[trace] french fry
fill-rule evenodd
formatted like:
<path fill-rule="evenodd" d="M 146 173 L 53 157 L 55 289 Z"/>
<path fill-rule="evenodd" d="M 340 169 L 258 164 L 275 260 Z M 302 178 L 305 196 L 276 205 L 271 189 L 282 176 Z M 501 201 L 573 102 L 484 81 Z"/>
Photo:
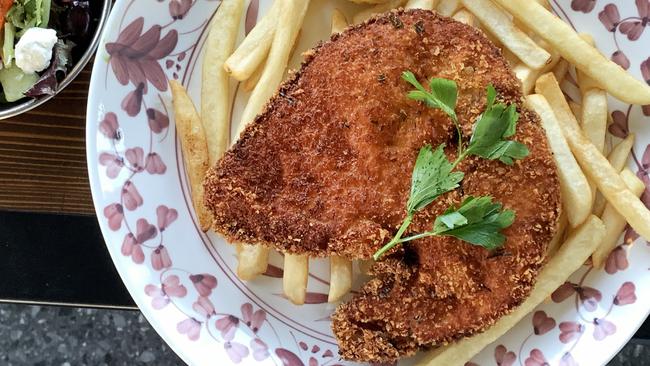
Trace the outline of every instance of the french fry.
<path fill-rule="evenodd" d="M 540 117 L 544 129 L 546 133 L 548 143 L 551 150 L 558 169 L 558 174 L 563 202 L 563 207 L 567 214 L 567 218 L 571 226 L 575 227 L 579 225 L 591 214 L 592 208 L 592 192 L 589 186 L 589 183 L 573 155 L 565 138 L 559 123 L 551 107 L 543 95 L 529 95 L 526 99 L 526 106 L 537 113 Z"/>
<path fill-rule="evenodd" d="M 334 9 L 332 13 L 331 26 L 331 34 L 341 33 L 342 32 L 347 28 L 349 24 L 344 14 L 338 9 Z"/>
<path fill-rule="evenodd" d="M 309 4 L 309 0 L 294 0 L 283 2 L 279 15 L 278 24 L 262 75 L 251 95 L 245 108 L 242 114 L 242 119 L 239 125 L 238 133 L 241 133 L 247 124 L 251 122 L 257 114 L 261 112 L 264 106 L 276 91 L 282 80 L 289 58 L 293 45 L 301 27 L 307 8 Z"/>
<path fill-rule="evenodd" d="M 593 88 L 598 89 L 602 89 L 597 82 L 580 70 L 577 70 L 576 75 L 577 73 L 577 82 L 579 86 L 583 93 L 584 93 Z M 582 33 L 578 35 L 587 43 L 591 46 L 595 48 L 595 42 L 592 36 L 586 33 Z"/>
<path fill-rule="evenodd" d="M 580 124 L 581 124 L 582 108 L 583 107 L 579 104 L 573 101 L 569 101 L 569 106 L 572 112 Z"/>
<path fill-rule="evenodd" d="M 627 137 L 614 147 L 608 156 L 608 159 L 613 168 L 620 173 L 627 163 L 629 157 L 635 140 L 635 133 L 630 133 Z"/>
<path fill-rule="evenodd" d="M 546 9 L 550 11 L 552 10 L 552 8 L 548 0 L 533 0 L 535 1 L 541 5 Z"/>
<path fill-rule="evenodd" d="M 542 74 L 554 69 L 559 62 L 561 58 L 559 54 L 549 47 L 547 43 L 537 37 L 533 37 L 533 40 L 549 52 L 551 56 L 550 62 L 540 69 L 539 70 L 533 69 L 519 61 L 513 69 L 515 76 L 522 82 L 522 91 L 524 95 L 530 94 L 534 87 L 536 79 Z"/>
<path fill-rule="evenodd" d="M 580 102 L 581 100 L 581 94 L 580 90 L 575 83 L 567 78 L 563 79 L 565 80 L 560 81 L 560 85 L 561 89 L 564 93 L 568 97 L 570 101 Z"/>
<path fill-rule="evenodd" d="M 564 209 L 561 213 L 557 224 L 556 233 L 550 242 L 548 246 L 547 253 L 548 259 L 554 256 L 560 248 L 564 238 L 568 223 L 567 215 Z"/>
<path fill-rule="evenodd" d="M 550 62 L 551 56 L 548 52 L 538 45 L 527 35 L 520 29 L 516 28 L 510 16 L 489 0 L 461 0 L 462 4 L 478 18 L 483 26 L 500 40 L 504 46 L 514 53 L 522 62 L 534 69 L 540 69 Z"/>
<path fill-rule="evenodd" d="M 441 347 L 428 353 L 417 365 L 422 366 L 436 366 L 440 365 L 451 366 L 462 366 L 485 347 L 504 334 L 532 311 L 555 291 L 574 272 L 585 262 L 600 243 L 605 233 L 605 228 L 601 220 L 592 214 L 562 245 L 556 255 L 549 259 L 548 263 L 544 266 L 537 278 L 537 283 L 526 300 L 511 313 L 502 317 L 493 325 L 485 331 L 446 346 Z"/>
<path fill-rule="evenodd" d="M 577 70 L 577 82 L 582 93 L 582 107 L 581 114 L 576 114 L 581 122 L 582 128 L 586 135 L 599 150 L 604 153 L 608 114 L 607 93 L 599 87 L 599 85 L 590 77 L 580 70 Z M 580 37 L 593 47 L 595 44 L 593 38 L 588 34 L 580 34 Z"/>
<path fill-rule="evenodd" d="M 568 25 L 535 1 L 525 0 L 493 0 L 497 3 L 530 29 L 543 38 L 568 61 L 593 79 L 613 96 L 627 103 L 645 105 L 650 103 L 650 86 L 636 79 L 617 64 L 607 59 L 596 49 L 586 42 Z"/>
<path fill-rule="evenodd" d="M 280 15 L 280 9 L 287 0 L 276 0 L 267 13 L 255 26 L 224 64 L 224 69 L 235 79 L 241 81 L 248 79 L 264 61 L 268 54 L 272 44 Z"/>
<path fill-rule="evenodd" d="M 251 245 L 238 243 L 236 247 L 238 254 L 238 259 L 237 276 L 244 281 L 249 281 L 254 279 L 259 275 L 265 272 L 268 267 L 268 261 L 270 249 L 261 245 Z"/>
<path fill-rule="evenodd" d="M 438 2 L 438 0 L 410 0 L 405 4 L 405 9 L 417 9 L 432 10 L 437 6 Z"/>
<path fill-rule="evenodd" d="M 604 237 L 600 245 L 592 255 L 592 262 L 594 267 L 598 268 L 602 268 L 610 252 L 615 248 L 619 238 L 627 223 L 624 217 L 619 214 L 611 204 L 607 204 L 601 217 L 606 229 Z M 645 189 L 645 185 L 633 172 L 626 168 L 622 172 L 620 176 L 632 193 L 638 197 L 642 194 Z"/>
<path fill-rule="evenodd" d="M 275 31 L 272 43 L 264 69 L 254 89 L 242 114 L 242 119 L 238 127 L 238 133 L 241 134 L 247 124 L 251 122 L 258 113 L 260 113 L 281 82 L 296 38 L 300 29 L 310 0 L 301 0 L 283 1 L 279 0 L 275 3 L 282 4 L 279 13 L 278 25 Z M 237 271 L 240 278 L 244 280 L 249 280 L 266 271 L 268 264 L 269 248 L 259 245 L 243 245 L 239 250 L 240 252 Z"/>
<path fill-rule="evenodd" d="M 607 128 L 608 108 L 607 95 L 605 91 L 598 89 L 591 88 L 582 94 L 582 102 L 581 117 L 582 129 L 590 140 L 602 154 L 605 149 L 605 140 Z"/>
<path fill-rule="evenodd" d="M 328 297 L 328 302 L 335 302 L 339 300 L 349 292 L 352 286 L 352 262 L 344 257 L 332 256 L 330 259 L 330 285 Z"/>
<path fill-rule="evenodd" d="M 632 132 L 628 136 L 614 147 L 608 156 L 608 160 L 616 172 L 621 172 L 627 163 L 631 151 L 634 144 L 635 136 Z M 599 191 L 595 198 L 593 213 L 598 216 L 601 216 L 605 208 L 607 202 Z"/>
<path fill-rule="evenodd" d="M 209 154 L 209 163 L 212 167 L 227 149 L 230 136 L 229 77 L 223 66 L 225 61 L 233 51 L 244 6 L 244 0 L 223 0 L 213 18 L 207 38 L 202 73 L 201 100 L 201 119 L 205 133 Z"/>
<path fill-rule="evenodd" d="M 258 67 L 249 78 L 244 81 L 242 85 L 243 89 L 248 92 L 252 91 L 256 86 L 259 81 L 264 70 L 265 62 L 261 63 Z"/>
<path fill-rule="evenodd" d="M 309 269 L 309 258 L 305 255 L 284 254 L 284 261 L 283 284 L 283 291 L 285 295 L 294 305 L 304 305 L 307 288 Z"/>
<path fill-rule="evenodd" d="M 551 105 L 574 155 L 590 179 L 595 182 L 599 189 L 607 200 L 628 222 L 633 229 L 641 236 L 645 238 L 650 238 L 650 212 L 640 200 L 627 187 L 617 172 L 597 148 L 592 144 L 579 127 L 575 118 L 572 114 L 555 78 L 551 72 L 539 78 L 536 85 L 537 92 L 545 96 Z"/>
<path fill-rule="evenodd" d="M 452 18 L 460 22 L 471 26 L 476 27 L 478 26 L 478 22 L 476 18 L 472 13 L 465 9 L 461 9 L 452 16 Z"/>
<path fill-rule="evenodd" d="M 440 0 L 438 5 L 436 9 L 439 14 L 441 15 L 450 17 L 451 16 L 458 11 L 462 7 L 461 2 L 460 0 Z"/>
<path fill-rule="evenodd" d="M 369 19 L 375 15 L 383 13 L 395 8 L 402 6 L 406 3 L 406 0 L 389 0 L 389 1 L 382 3 L 366 9 L 362 10 L 353 17 L 353 24 L 359 24 Z"/>
<path fill-rule="evenodd" d="M 191 99 L 182 85 L 175 80 L 170 80 L 170 87 L 172 95 L 176 128 L 181 144 L 186 169 L 189 180 L 193 205 L 202 231 L 207 231 L 211 225 L 211 215 L 203 203 L 204 193 L 203 181 L 209 166 L 209 156 L 206 138 L 202 123 L 198 113 Z"/>

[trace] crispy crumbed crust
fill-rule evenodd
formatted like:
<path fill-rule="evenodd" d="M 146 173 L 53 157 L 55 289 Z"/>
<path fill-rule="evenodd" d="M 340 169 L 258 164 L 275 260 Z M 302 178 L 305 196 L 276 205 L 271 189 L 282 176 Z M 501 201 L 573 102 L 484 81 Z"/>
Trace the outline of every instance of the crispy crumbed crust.
<path fill-rule="evenodd" d="M 287 80 L 263 111 L 243 132 L 240 139 L 210 171 L 205 183 L 206 203 L 215 216 L 214 229 L 232 241 L 267 245 L 285 252 L 324 256 L 335 254 L 355 258 L 366 258 L 388 241 L 405 216 L 404 207 L 409 195 L 411 170 L 420 147 L 427 142 L 435 146 L 445 142 L 447 155 L 453 160 L 457 145 L 454 127 L 445 114 L 404 97 L 410 86 L 399 77 L 404 70 L 412 70 L 421 81 L 433 76 L 457 80 L 459 92 L 457 111 L 465 141 L 471 136 L 473 123 L 486 106 L 485 87 L 493 83 L 502 101 L 516 104 L 521 114 L 515 139 L 529 146 L 530 156 L 510 166 L 478 158 L 468 158 L 457 168 L 466 173 L 460 189 L 446 194 L 415 216 L 410 232 L 428 231 L 438 213 L 469 195 L 490 195 L 516 212 L 516 221 L 504 232 L 508 238 L 502 250 L 494 253 L 451 238 L 426 238 L 396 251 L 373 268 L 375 276 L 353 300 L 339 307 L 333 317 L 333 330 L 338 339 L 342 358 L 359 361 L 390 362 L 414 352 L 481 331 L 522 302 L 529 293 L 545 257 L 546 247 L 554 234 L 560 208 L 559 186 L 555 167 L 537 116 L 523 108 L 520 86 L 497 47 L 491 44 L 480 31 L 429 11 L 401 10 L 382 15 L 338 34 L 309 53 L 300 70 Z"/>

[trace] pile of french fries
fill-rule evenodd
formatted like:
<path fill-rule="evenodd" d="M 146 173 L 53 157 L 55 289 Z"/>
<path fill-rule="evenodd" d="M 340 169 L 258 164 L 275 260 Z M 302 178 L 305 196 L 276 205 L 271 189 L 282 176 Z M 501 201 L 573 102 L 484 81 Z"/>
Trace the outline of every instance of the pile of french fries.
<path fill-rule="evenodd" d="M 549 246 L 549 261 L 539 275 L 537 285 L 524 303 L 485 332 L 428 353 L 420 363 L 430 365 L 462 365 L 487 345 L 502 335 L 545 299 L 590 257 L 594 267 L 602 267 L 627 223 L 643 237 L 650 238 L 650 213 L 638 198 L 646 187 L 625 165 L 634 143 L 633 133 L 607 151 L 606 132 L 608 121 L 607 94 L 631 104 L 650 104 L 650 87 L 638 81 L 598 51 L 589 35 L 579 34 L 553 14 L 547 0 L 351 0 L 370 5 L 352 17 L 355 24 L 396 7 L 428 9 L 481 29 L 494 44 L 501 48 L 514 73 L 520 80 L 527 107 L 539 115 L 557 166 L 563 202 L 563 211 L 558 223 L 557 234 Z M 181 139 L 197 215 L 204 231 L 210 227 L 210 217 L 202 203 L 202 183 L 207 167 L 214 164 L 228 148 L 230 77 L 239 81 L 252 91 L 239 125 L 239 132 L 261 111 L 280 85 L 310 0 L 275 0 L 271 8 L 236 48 L 235 42 L 245 0 L 223 0 L 212 23 L 206 46 L 202 81 L 201 112 L 197 112 L 182 86 L 171 81 L 178 133 Z M 308 281 L 309 260 L 306 256 L 285 254 L 284 259 L 284 295 L 295 304 L 304 304 Z M 238 276 L 246 281 L 267 271 L 269 248 L 238 242 Z M 337 301 L 350 291 L 353 273 L 351 261 L 340 257 L 331 257 L 329 301 Z M 334 11 L 332 18 L 332 33 L 342 32 L 349 24 L 341 11 Z M 362 262 L 358 265 L 364 272 L 370 263 Z M 578 96 L 569 101 L 564 93 Z M 576 84 L 570 79 L 575 70 Z"/>
<path fill-rule="evenodd" d="M 185 89 L 176 81 L 170 81 L 177 129 L 180 139 L 192 194 L 193 203 L 201 229 L 205 231 L 210 229 L 211 217 L 203 203 L 203 182 L 208 168 L 217 162 L 229 146 L 230 116 L 230 78 L 240 81 L 251 94 L 242 115 L 238 133 L 260 113 L 280 85 L 310 2 L 309 0 L 276 0 L 268 11 L 236 48 L 236 41 L 245 2 L 244 0 L 223 0 L 212 21 L 207 39 L 203 63 L 201 94 L 201 111 L 197 111 Z M 286 254 L 284 258 L 284 269 L 283 286 L 286 297 L 295 304 L 304 304 L 309 272 L 309 258 L 305 256 Z M 244 280 L 251 280 L 267 270 L 270 248 L 237 242 L 238 276 Z M 331 257 L 330 262 L 330 281 L 329 302 L 338 300 L 349 292 L 352 285 L 352 262 L 342 257 Z M 335 11 L 332 18 L 332 32 L 341 32 L 349 25 L 341 11 Z"/>

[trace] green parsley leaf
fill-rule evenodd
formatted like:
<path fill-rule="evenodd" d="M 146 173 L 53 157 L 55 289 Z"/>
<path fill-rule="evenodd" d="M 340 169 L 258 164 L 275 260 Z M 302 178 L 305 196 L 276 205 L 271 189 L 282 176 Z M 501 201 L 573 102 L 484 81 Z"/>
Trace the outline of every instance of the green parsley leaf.
<path fill-rule="evenodd" d="M 433 234 L 435 235 L 452 236 L 475 245 L 481 246 L 489 250 L 495 249 L 499 247 L 504 243 L 506 238 L 500 231 L 512 225 L 516 214 L 511 210 L 503 210 L 501 203 L 492 203 L 492 197 L 487 196 L 475 197 L 470 196 L 464 200 L 459 208 L 452 206 L 442 215 L 437 217 L 434 223 Z"/>
<path fill-rule="evenodd" d="M 460 172 L 452 172 L 453 166 L 447 158 L 444 152 L 444 144 L 442 144 L 433 151 L 431 145 L 426 145 L 421 148 L 414 167 L 412 178 L 410 195 L 407 205 L 407 213 L 413 213 L 420 210 L 432 202 L 441 195 L 457 188 L 464 177 L 464 173 Z"/>
<path fill-rule="evenodd" d="M 477 155 L 487 159 L 493 160 L 498 159 L 508 165 L 512 165 L 515 159 L 523 159 L 529 154 L 529 150 L 525 145 L 518 142 L 504 139 L 514 136 L 516 130 L 516 126 L 519 116 L 514 105 L 507 106 L 502 103 L 495 103 L 496 95 L 496 91 L 491 84 L 487 89 L 487 105 L 486 109 L 479 119 L 476 124 L 467 150 L 467 154 Z"/>
<path fill-rule="evenodd" d="M 411 71 L 404 71 L 401 77 L 417 89 L 406 94 L 409 98 L 423 102 L 429 107 L 442 110 L 457 124 L 457 117 L 455 111 L 457 100 L 457 84 L 452 80 L 437 78 L 432 78 L 429 83 L 430 91 L 427 91 L 420 83 Z"/>

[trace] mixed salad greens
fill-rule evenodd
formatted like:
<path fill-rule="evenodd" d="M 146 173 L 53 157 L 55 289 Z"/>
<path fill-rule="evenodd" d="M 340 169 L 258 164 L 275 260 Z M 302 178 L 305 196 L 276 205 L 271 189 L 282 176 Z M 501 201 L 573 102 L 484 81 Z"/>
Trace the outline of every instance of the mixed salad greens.
<path fill-rule="evenodd" d="M 89 31 L 92 20 L 90 1 L 86 0 L 0 0 L 0 45 L 0 84 L 2 88 L 0 102 L 4 103 L 17 101 L 25 97 L 34 97 L 53 94 L 57 89 L 59 83 L 74 64 L 73 48 L 88 42 L 90 36 Z"/>

